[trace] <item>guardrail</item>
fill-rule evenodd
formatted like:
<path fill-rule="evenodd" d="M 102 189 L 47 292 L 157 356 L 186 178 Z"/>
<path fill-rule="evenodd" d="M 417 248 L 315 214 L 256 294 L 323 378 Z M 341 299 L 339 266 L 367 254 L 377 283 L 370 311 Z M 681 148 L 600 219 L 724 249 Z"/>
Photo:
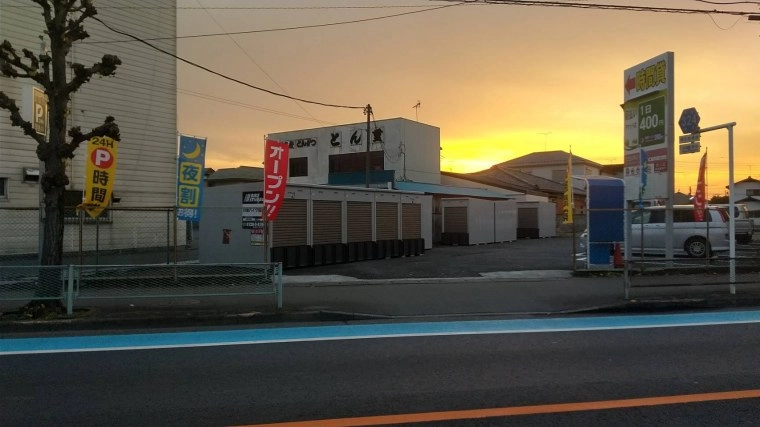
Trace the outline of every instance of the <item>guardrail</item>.
<path fill-rule="evenodd" d="M 283 304 L 283 280 L 281 263 L 242 263 L 238 264 L 182 264 L 160 265 L 73 265 L 51 266 L 0 266 L 0 301 L 62 300 L 65 306 L 67 314 L 72 315 L 75 301 L 91 299 L 158 298 L 239 296 L 252 295 L 275 295 L 277 309 L 281 309 Z"/>

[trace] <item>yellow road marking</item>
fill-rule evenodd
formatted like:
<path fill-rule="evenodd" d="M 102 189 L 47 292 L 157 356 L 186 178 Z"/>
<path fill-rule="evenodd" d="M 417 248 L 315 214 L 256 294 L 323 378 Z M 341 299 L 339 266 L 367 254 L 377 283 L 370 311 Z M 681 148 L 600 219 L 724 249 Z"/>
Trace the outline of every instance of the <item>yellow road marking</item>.
<path fill-rule="evenodd" d="M 244 427 L 341 427 L 398 424 L 486 418 L 583 411 L 680 404 L 711 401 L 744 399 L 751 398 L 760 398 L 760 389 L 668 396 L 599 401 L 510 407 L 404 414 L 304 421 L 249 425 Z"/>

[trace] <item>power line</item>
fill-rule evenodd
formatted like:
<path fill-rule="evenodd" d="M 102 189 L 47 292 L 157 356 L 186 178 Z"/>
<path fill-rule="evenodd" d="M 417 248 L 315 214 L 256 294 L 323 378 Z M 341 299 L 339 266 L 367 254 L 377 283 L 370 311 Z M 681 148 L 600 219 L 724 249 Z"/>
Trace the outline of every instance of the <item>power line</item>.
<path fill-rule="evenodd" d="M 120 75 L 119 80 L 131 83 L 138 87 L 155 92 L 159 90 L 165 90 L 165 93 L 180 94 L 199 98 L 228 105 L 267 113 L 271 114 L 313 122 L 326 125 L 337 125 L 337 123 L 305 116 L 290 113 L 263 107 L 213 95 L 182 88 L 172 85 L 164 83 L 158 83 L 154 81 L 147 83 L 143 80 L 133 80 Z"/>
<path fill-rule="evenodd" d="M 269 29 L 240 31 L 234 32 L 213 33 L 193 35 L 169 37 L 151 38 L 143 39 L 146 41 L 154 41 L 178 39 L 200 38 L 211 37 L 261 33 L 297 30 L 326 27 L 350 24 L 374 21 L 427 12 L 468 4 L 467 2 L 458 1 L 457 3 L 414 11 L 376 17 L 345 21 L 341 21 L 323 24 L 319 24 L 289 27 Z M 97 44 L 116 43 L 131 42 L 131 40 L 116 40 L 112 41 L 84 42 L 90 44 Z"/>
<path fill-rule="evenodd" d="M 221 6 L 211 7 L 179 6 L 175 7 L 163 6 L 104 6 L 98 5 L 97 9 L 126 10 L 146 9 L 157 10 L 165 9 L 176 10 L 201 10 L 205 9 L 216 10 L 318 10 L 341 9 L 390 9 L 413 8 L 423 8 L 427 6 L 419 5 L 385 5 L 363 6 Z M 30 5 L 2 5 L 2 7 L 9 8 L 37 8 L 40 6 Z"/>
<path fill-rule="evenodd" d="M 728 10 L 706 9 L 673 8 L 646 6 L 620 5 L 593 3 L 566 2 L 560 1 L 527 0 L 468 0 L 466 4 L 479 4 L 502 5 L 554 7 L 606 10 L 614 10 L 644 12 L 667 13 L 696 14 L 718 14 L 738 16 L 746 16 L 755 14 L 758 12 L 732 11 Z M 751 2 L 747 4 L 760 4 L 760 2 Z M 726 5 L 734 4 L 736 3 L 722 3 Z M 444 1 L 456 1 L 454 0 L 441 0 Z"/>
<path fill-rule="evenodd" d="M 741 4 L 760 5 L 760 1 L 740 1 L 720 2 L 716 1 L 700 0 L 691 0 L 693 1 L 701 3 L 716 5 L 737 5 Z"/>
<path fill-rule="evenodd" d="M 91 18 L 97 21 L 113 32 L 129 37 L 154 49 L 187 64 L 241 85 L 276 96 L 298 101 L 306 103 L 328 107 L 354 109 L 364 109 L 365 107 L 343 105 L 326 103 L 299 98 L 262 88 L 210 69 L 206 67 L 181 57 L 175 54 L 160 48 L 138 37 L 126 32 L 118 30 L 106 23 L 95 15 Z"/>
<path fill-rule="evenodd" d="M 202 93 L 180 88 L 176 88 L 178 93 L 225 104 L 238 107 L 259 111 L 286 117 L 310 121 L 321 124 L 330 125 L 336 125 L 336 123 L 305 116 L 298 115 L 285 112 L 257 106 L 237 101 Z"/>
<path fill-rule="evenodd" d="M 231 35 L 227 36 L 249 60 L 272 82 L 285 94 L 289 95 L 285 89 L 259 64 L 255 60 Z M 211 19 L 222 31 L 227 31 L 210 12 L 206 8 L 204 10 Z M 294 100 L 293 102 L 306 114 L 316 121 L 320 121 L 315 117 L 307 110 L 306 110 L 302 104 Z M 203 6 L 200 0 L 196 0 L 199 6 L 203 7 Z"/>

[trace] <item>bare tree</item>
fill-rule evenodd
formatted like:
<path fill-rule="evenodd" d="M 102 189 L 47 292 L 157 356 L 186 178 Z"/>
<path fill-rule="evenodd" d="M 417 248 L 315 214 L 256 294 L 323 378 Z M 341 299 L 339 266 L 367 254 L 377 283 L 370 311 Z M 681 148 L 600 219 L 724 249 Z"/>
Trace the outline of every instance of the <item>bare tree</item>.
<path fill-rule="evenodd" d="M 99 62 L 88 67 L 79 63 L 66 64 L 72 45 L 89 37 L 83 26 L 84 21 L 96 15 L 97 11 L 91 0 L 28 0 L 40 6 L 49 44 L 49 52 L 35 53 L 25 48 L 18 52 L 7 39 L 0 46 L 0 74 L 6 77 L 29 79 L 35 82 L 43 89 L 48 98 L 49 130 L 46 137 L 35 131 L 32 123 L 23 118 L 15 101 L 0 90 L 0 108 L 9 111 L 12 125 L 19 127 L 36 142 L 36 155 L 44 164 L 44 172 L 40 178 L 40 183 L 44 197 L 44 224 L 41 265 L 58 265 L 62 263 L 64 219 L 64 191 L 69 182 L 64 163 L 66 159 L 73 158 L 74 152 L 82 143 L 94 136 L 108 136 L 116 140 L 120 140 L 119 129 L 113 117 L 107 117 L 104 123 L 88 133 L 83 133 L 78 126 L 67 130 L 68 107 L 71 95 L 94 76 L 111 76 L 122 62 L 117 56 L 105 54 Z M 70 67 L 72 78 L 67 81 L 67 72 Z"/>

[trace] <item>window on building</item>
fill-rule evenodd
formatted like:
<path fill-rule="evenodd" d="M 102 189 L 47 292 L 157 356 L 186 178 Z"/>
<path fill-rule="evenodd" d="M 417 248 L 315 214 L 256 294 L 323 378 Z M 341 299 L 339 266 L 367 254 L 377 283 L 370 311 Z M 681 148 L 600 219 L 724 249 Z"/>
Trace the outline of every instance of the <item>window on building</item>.
<path fill-rule="evenodd" d="M 329 173 L 353 173 L 366 171 L 366 152 L 359 152 L 357 153 L 338 154 L 329 156 Z M 370 170 L 384 170 L 384 151 L 370 151 Z"/>
<path fill-rule="evenodd" d="M 308 176 L 308 157 L 302 157 L 300 158 L 289 158 L 289 177 L 301 177 Z"/>
<path fill-rule="evenodd" d="M 0 177 L 0 200 L 7 199 L 8 197 L 8 178 L 4 177 Z"/>
<path fill-rule="evenodd" d="M 567 178 L 567 172 L 566 168 L 561 170 L 553 170 L 551 171 L 552 177 L 551 179 L 556 182 L 565 182 Z"/>
<path fill-rule="evenodd" d="M 760 189 L 747 189 L 746 191 L 746 195 L 749 196 L 760 196 Z"/>

